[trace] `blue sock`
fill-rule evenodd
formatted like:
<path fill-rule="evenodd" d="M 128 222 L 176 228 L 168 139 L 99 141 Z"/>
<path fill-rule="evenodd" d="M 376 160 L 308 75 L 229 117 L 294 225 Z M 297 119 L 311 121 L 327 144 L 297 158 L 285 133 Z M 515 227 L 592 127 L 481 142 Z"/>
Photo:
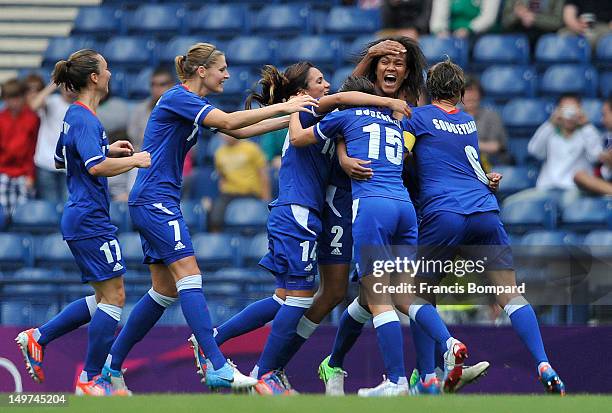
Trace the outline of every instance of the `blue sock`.
<path fill-rule="evenodd" d="M 254 330 L 261 327 L 274 319 L 283 302 L 283 300 L 275 296 L 269 297 L 252 303 L 237 314 L 215 329 L 217 333 L 215 336 L 215 340 L 218 345 L 221 345 L 228 340 Z"/>
<path fill-rule="evenodd" d="M 426 375 L 434 372 L 435 366 L 435 361 L 436 343 L 416 321 L 412 320 L 410 322 L 410 328 L 412 335 L 416 353 L 417 368 L 419 372 L 421 379 L 424 379 Z"/>
<path fill-rule="evenodd" d="M 444 355 L 444 354 L 447 350 L 447 347 L 445 343 L 440 343 L 434 342 L 435 344 L 435 355 L 434 353 L 435 366 L 443 371 L 445 370 Z"/>
<path fill-rule="evenodd" d="M 548 362 L 548 358 L 546 354 L 541 336 L 537 319 L 532 307 L 526 301 L 522 296 L 511 300 L 504 308 L 510 319 L 513 328 L 519 336 L 532 355 L 537 365 L 543 362 Z"/>
<path fill-rule="evenodd" d="M 332 351 L 329 361 L 329 366 L 342 368 L 345 356 L 353 346 L 360 334 L 365 324 L 373 316 L 359 304 L 356 298 L 345 310 L 341 316 Z"/>
<path fill-rule="evenodd" d="M 373 318 L 374 328 L 375 326 L 379 347 L 384 361 L 385 369 L 391 382 L 396 383 L 402 378 L 406 377 L 404 362 L 403 344 L 403 340 L 401 328 L 398 317 L 395 311 L 391 310 L 380 314 Z"/>
<path fill-rule="evenodd" d="M 272 328 L 263 351 L 257 364 L 259 367 L 258 378 L 271 371 L 282 367 L 280 362 L 287 361 L 287 354 L 291 341 L 296 332 L 298 323 L 313 301 L 313 297 L 301 297 L 287 296 L 286 300 L 277 313 L 272 324 Z"/>
<path fill-rule="evenodd" d="M 88 346 L 84 369 L 87 374 L 89 382 L 94 377 L 100 374 L 114 339 L 117 326 L 121 316 L 122 307 L 100 303 L 90 322 L 88 332 Z"/>
<path fill-rule="evenodd" d="M 216 371 L 225 365 L 226 361 L 214 339 L 211 319 L 202 288 L 202 279 L 200 274 L 185 277 L 179 280 L 176 284 L 183 314 L 189 326 L 192 330 L 205 355 L 211 362 Z"/>
<path fill-rule="evenodd" d="M 91 321 L 91 318 L 97 307 L 95 295 L 91 295 L 72 302 L 67 306 L 58 314 L 38 329 L 40 336 L 37 341 L 40 345 L 44 346 L 59 337 Z"/>
<path fill-rule="evenodd" d="M 440 317 L 435 307 L 428 303 L 426 304 L 411 304 L 409 308 L 409 314 L 411 319 L 419 323 L 425 332 L 437 342 L 446 345 L 447 340 L 452 337 L 451 336 L 446 326 Z"/>
<path fill-rule="evenodd" d="M 110 368 L 120 371 L 124 361 L 128 354 L 135 344 L 142 340 L 144 337 L 162 316 L 166 308 L 177 300 L 177 298 L 164 296 L 158 293 L 151 288 L 148 293 L 143 296 L 132 309 L 128 319 L 113 344 L 110 351 Z"/>
<path fill-rule="evenodd" d="M 310 321 L 306 316 L 302 316 L 297 325 L 296 332 L 291 339 L 286 350 L 279 359 L 279 367 L 284 368 L 293 357 L 299 351 L 301 347 L 315 331 L 319 324 Z"/>

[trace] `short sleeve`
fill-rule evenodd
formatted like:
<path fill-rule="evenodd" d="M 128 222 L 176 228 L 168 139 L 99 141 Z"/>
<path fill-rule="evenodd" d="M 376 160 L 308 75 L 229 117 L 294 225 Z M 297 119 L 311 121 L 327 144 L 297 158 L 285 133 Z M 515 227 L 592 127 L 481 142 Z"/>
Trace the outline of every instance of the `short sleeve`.
<path fill-rule="evenodd" d="M 192 93 L 186 92 L 180 94 L 176 94 L 170 97 L 164 97 L 167 99 L 163 102 L 166 109 L 174 113 L 180 117 L 195 124 L 201 124 L 205 118 L 215 107 L 206 100 Z"/>
<path fill-rule="evenodd" d="M 413 119 L 404 118 L 401 123 L 403 131 L 403 137 L 404 147 L 411 151 L 416 141 L 416 129 L 413 123 Z"/>
<path fill-rule="evenodd" d="M 101 132 L 95 125 L 87 124 L 76 124 L 71 127 L 71 131 L 74 135 L 76 150 L 83 162 L 86 169 L 88 169 L 102 162 L 106 158 L 104 148 L 102 148 L 100 139 Z"/>
<path fill-rule="evenodd" d="M 333 112 L 327 115 L 319 122 L 315 125 L 314 130 L 315 135 L 318 140 L 322 141 L 330 139 L 334 139 L 338 134 L 342 132 L 345 117 L 342 111 L 336 111 L 338 112 Z"/>
<path fill-rule="evenodd" d="M 55 151 L 54 158 L 56 162 L 61 164 L 65 164 L 65 162 L 63 150 L 63 133 L 60 135 L 56 145 Z"/>
<path fill-rule="evenodd" d="M 310 106 L 308 112 L 299 112 L 299 116 L 301 124 L 303 128 L 307 128 L 314 125 L 318 122 L 323 118 L 324 114 L 318 114 L 316 111 L 314 106 Z"/>

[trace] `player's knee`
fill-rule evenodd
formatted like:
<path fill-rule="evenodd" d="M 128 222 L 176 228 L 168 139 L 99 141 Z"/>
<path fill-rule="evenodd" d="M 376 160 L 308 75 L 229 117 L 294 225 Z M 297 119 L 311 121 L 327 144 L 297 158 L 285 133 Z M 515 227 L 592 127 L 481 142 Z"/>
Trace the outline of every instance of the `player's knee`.
<path fill-rule="evenodd" d="M 345 284 L 343 285 L 325 286 L 322 292 L 321 296 L 322 300 L 332 308 L 341 303 L 344 299 L 346 295 L 347 291 L 347 287 Z"/>

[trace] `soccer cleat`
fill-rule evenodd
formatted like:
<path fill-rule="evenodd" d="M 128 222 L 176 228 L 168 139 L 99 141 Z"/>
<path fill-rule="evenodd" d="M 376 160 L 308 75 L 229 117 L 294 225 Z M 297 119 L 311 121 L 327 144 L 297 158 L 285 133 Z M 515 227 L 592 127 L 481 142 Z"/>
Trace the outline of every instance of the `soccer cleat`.
<path fill-rule="evenodd" d="M 284 383 L 280 376 L 279 371 L 271 371 L 261 376 L 261 377 L 255 386 L 255 390 L 259 395 L 268 396 L 291 395 L 290 391 L 286 388 Z"/>
<path fill-rule="evenodd" d="M 197 340 L 193 334 L 189 337 L 188 342 L 189 342 L 194 354 L 196 369 L 197 374 L 200 376 L 200 380 L 203 384 L 206 380 L 206 369 L 207 367 L 206 358 L 197 341 Z"/>
<path fill-rule="evenodd" d="M 444 392 L 451 393 L 455 391 L 455 389 L 459 382 L 463 373 L 463 362 L 468 356 L 467 348 L 461 341 L 452 338 L 449 348 L 444 354 L 445 368 L 447 373 L 444 382 Z"/>
<path fill-rule="evenodd" d="M 462 368 L 462 374 L 457 384 L 452 391 L 456 393 L 463 387 L 468 384 L 474 383 L 486 375 L 490 366 L 489 362 L 483 361 L 472 366 L 468 366 L 464 365 Z"/>
<path fill-rule="evenodd" d="M 553 394 L 558 394 L 565 397 L 565 386 L 558 375 L 554 370 L 549 364 L 544 364 L 539 370 L 539 378 L 541 383 L 545 386 L 546 392 Z"/>
<path fill-rule="evenodd" d="M 127 390 L 114 390 L 109 379 L 104 377 L 101 375 L 97 375 L 92 380 L 85 382 L 78 380 L 76 384 L 75 395 L 80 396 L 85 396 L 83 395 L 100 397 L 111 396 L 128 396 Z"/>
<path fill-rule="evenodd" d="M 408 380 L 409 384 L 409 388 L 411 388 L 417 385 L 418 381 L 420 381 L 420 374 L 418 370 L 419 369 L 414 368 L 411 374 L 411 375 Z"/>
<path fill-rule="evenodd" d="M 297 395 L 300 393 L 294 389 L 290 383 L 288 379 L 288 377 L 284 369 L 282 369 L 277 371 L 277 373 L 278 377 L 286 390 L 288 395 Z"/>
<path fill-rule="evenodd" d="M 433 377 L 425 383 L 419 378 L 414 386 L 410 386 L 410 395 L 441 395 L 442 393 L 441 387 L 442 387 L 441 381 L 437 377 Z"/>
<path fill-rule="evenodd" d="M 325 383 L 326 395 L 333 396 L 344 396 L 344 378 L 348 375 L 345 371 L 339 367 L 333 367 L 329 366 L 330 356 L 327 356 L 321 363 L 318 369 L 319 378 Z"/>
<path fill-rule="evenodd" d="M 243 375 L 232 362 L 228 359 L 226 363 L 219 369 L 215 370 L 210 360 L 206 359 L 205 384 L 211 388 L 211 389 L 224 388 L 238 389 L 252 387 L 256 385 L 258 381 L 256 379 Z"/>
<path fill-rule="evenodd" d="M 102 376 L 108 381 L 109 379 L 113 390 L 117 391 L 121 390 L 126 392 L 129 397 L 133 394 L 128 388 L 125 383 L 124 377 L 124 373 L 126 369 L 122 369 L 121 371 L 112 369 L 108 366 L 105 365 L 102 370 Z"/>
<path fill-rule="evenodd" d="M 44 348 L 34 339 L 33 334 L 36 329 L 32 329 L 26 330 L 19 333 L 15 340 L 23 356 L 27 372 L 36 383 L 40 383 L 44 382 L 44 373 L 42 367 L 42 363 L 44 355 Z"/>
<path fill-rule="evenodd" d="M 409 387 L 407 382 L 403 384 L 397 384 L 392 382 L 383 375 L 383 380 L 381 384 L 373 388 L 362 388 L 358 390 L 358 396 L 363 397 L 389 397 L 400 396 L 409 394 Z"/>

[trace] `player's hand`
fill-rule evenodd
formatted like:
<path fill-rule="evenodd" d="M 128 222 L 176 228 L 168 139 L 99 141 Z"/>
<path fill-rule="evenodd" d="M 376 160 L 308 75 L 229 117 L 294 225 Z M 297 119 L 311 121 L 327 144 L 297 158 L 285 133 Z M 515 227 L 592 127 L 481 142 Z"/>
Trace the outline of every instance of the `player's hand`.
<path fill-rule="evenodd" d="M 373 170 L 363 165 L 368 165 L 372 162 L 355 158 L 347 157 L 340 163 L 342 168 L 345 172 L 351 179 L 360 180 L 364 181 L 370 179 L 373 175 Z"/>
<path fill-rule="evenodd" d="M 130 142 L 126 140 L 120 140 L 115 142 L 109 146 L 109 157 L 121 157 L 130 156 L 134 153 L 134 148 Z"/>
<path fill-rule="evenodd" d="M 132 157 L 135 163 L 135 166 L 139 168 L 149 168 L 151 164 L 151 158 L 150 153 L 146 151 L 141 151 L 143 152 L 138 152 L 133 154 Z"/>
<path fill-rule="evenodd" d="M 318 101 L 314 98 L 309 95 L 298 95 L 290 98 L 287 102 L 283 103 L 286 114 L 294 113 L 299 111 L 306 112 L 310 112 L 309 106 L 318 107 Z"/>
<path fill-rule="evenodd" d="M 412 111 L 410 107 L 406 102 L 406 101 L 399 99 L 391 99 L 390 108 L 393 112 L 397 112 L 402 114 L 410 119 Z"/>
<path fill-rule="evenodd" d="M 503 176 L 499 173 L 493 172 L 486 174 L 486 175 L 489 181 L 488 186 L 494 192 L 498 190 L 500 182 Z"/>
<path fill-rule="evenodd" d="M 372 58 L 388 55 L 396 55 L 402 53 L 406 53 L 405 47 L 400 43 L 396 41 L 392 40 L 386 40 L 370 47 L 367 52 L 367 55 Z"/>

